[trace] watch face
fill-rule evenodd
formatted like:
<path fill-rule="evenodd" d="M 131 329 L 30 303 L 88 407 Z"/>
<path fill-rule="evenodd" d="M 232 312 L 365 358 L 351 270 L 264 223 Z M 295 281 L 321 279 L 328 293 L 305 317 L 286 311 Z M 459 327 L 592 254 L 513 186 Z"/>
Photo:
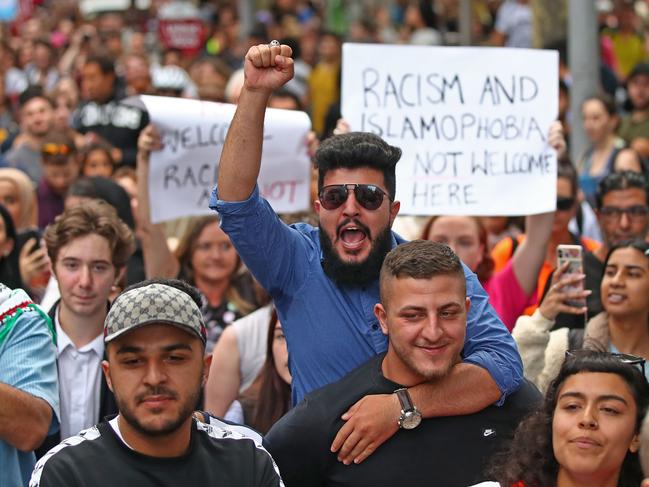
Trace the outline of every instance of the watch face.
<path fill-rule="evenodd" d="M 421 421 L 421 414 L 417 410 L 413 411 L 408 411 L 403 414 L 401 422 L 401 427 L 405 429 L 413 429 L 419 425 Z"/>

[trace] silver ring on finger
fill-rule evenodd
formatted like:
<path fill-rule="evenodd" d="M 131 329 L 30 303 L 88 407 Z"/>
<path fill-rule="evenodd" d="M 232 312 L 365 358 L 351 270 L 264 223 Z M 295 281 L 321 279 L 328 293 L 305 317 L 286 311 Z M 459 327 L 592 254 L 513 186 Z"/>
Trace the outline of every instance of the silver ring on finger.
<path fill-rule="evenodd" d="M 271 40 L 269 44 L 270 47 L 279 46 L 280 46 L 280 42 L 278 40 L 274 39 L 275 40 Z"/>

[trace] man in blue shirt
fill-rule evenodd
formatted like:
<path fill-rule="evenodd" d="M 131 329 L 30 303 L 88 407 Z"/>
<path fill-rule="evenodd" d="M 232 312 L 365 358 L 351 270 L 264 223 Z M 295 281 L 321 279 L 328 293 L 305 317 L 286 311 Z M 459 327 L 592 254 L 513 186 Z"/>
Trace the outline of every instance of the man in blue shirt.
<path fill-rule="evenodd" d="M 240 256 L 265 289 L 272 295 L 287 338 L 295 401 L 299 401 L 307 392 L 339 379 L 363 362 L 387 349 L 387 342 L 373 313 L 374 306 L 379 300 L 378 276 L 383 258 L 391 248 L 404 241 L 390 230 L 400 206 L 395 200 L 395 165 L 402 153 L 373 134 L 353 133 L 334 137 L 324 142 L 316 154 L 316 163 L 319 169 L 319 200 L 314 203 L 320 221 L 319 230 L 304 224 L 285 226 L 259 194 L 256 184 L 260 166 L 265 108 L 270 94 L 293 77 L 293 62 L 289 46 L 272 44 L 251 47 L 245 58 L 245 83 L 221 156 L 218 182 L 209 205 L 221 215 L 223 230 L 228 233 Z M 471 306 L 462 363 L 455 366 L 450 374 L 432 387 L 426 383 L 410 388 L 411 397 L 424 417 L 470 414 L 504 398 L 518 387 L 522 377 L 522 365 L 513 340 L 488 303 L 488 297 L 471 271 L 464 267 Z M 346 422 L 331 447 L 345 463 L 361 461 L 398 430 L 399 402 L 394 394 L 365 396 L 342 417 Z"/>
<path fill-rule="evenodd" d="M 40 445 L 48 432 L 54 433 L 58 428 L 59 402 L 56 361 L 52 326 L 47 317 L 31 300 L 23 290 L 12 290 L 0 283 L 0 483 L 3 487 L 26 486 L 36 460 L 33 450 Z"/>

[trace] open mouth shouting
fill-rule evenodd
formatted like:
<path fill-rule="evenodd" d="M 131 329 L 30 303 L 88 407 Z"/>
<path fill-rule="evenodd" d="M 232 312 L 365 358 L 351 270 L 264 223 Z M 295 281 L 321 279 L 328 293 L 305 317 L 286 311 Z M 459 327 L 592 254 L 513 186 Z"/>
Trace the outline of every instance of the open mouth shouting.
<path fill-rule="evenodd" d="M 369 228 L 356 220 L 352 221 L 348 220 L 339 225 L 337 231 L 337 241 L 341 243 L 343 248 L 350 253 L 354 253 L 362 248 L 365 242 L 371 239 Z"/>

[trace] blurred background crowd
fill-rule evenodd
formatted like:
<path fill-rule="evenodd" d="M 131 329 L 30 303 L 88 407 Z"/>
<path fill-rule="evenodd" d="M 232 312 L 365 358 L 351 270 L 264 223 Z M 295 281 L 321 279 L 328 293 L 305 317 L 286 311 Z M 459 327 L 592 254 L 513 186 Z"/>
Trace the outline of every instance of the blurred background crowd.
<path fill-rule="evenodd" d="M 645 239 L 649 220 L 646 187 L 649 147 L 649 0 L 595 0 L 599 59 L 590 60 L 598 66 L 600 89 L 590 94 L 575 111 L 569 102 L 573 83 L 568 56 L 567 0 L 311 0 L 241 1 L 89 0 L 22 0 L 14 11 L 0 12 L 7 19 L 0 26 L 0 213 L 0 281 L 12 288 L 23 288 L 47 310 L 67 297 L 52 272 L 56 255 L 41 239 L 43 232 L 64 210 L 97 198 L 109 203 L 137 238 L 136 249 L 126 264 L 126 272 L 108 286 L 111 298 L 127 285 L 151 277 L 183 277 L 203 293 L 203 313 L 209 328 L 209 353 L 217 346 L 205 404 L 217 415 L 225 414 L 238 396 L 233 418 L 249 422 L 264 432 L 289 406 L 290 389 L 283 335 L 264 291 L 256 285 L 218 224 L 218 217 L 186 218 L 160 226 L 150 224 L 145 169 L 137 166 L 138 137 L 149 122 L 146 112 L 120 102 L 129 96 L 147 94 L 236 103 L 243 83 L 242 59 L 250 46 L 276 39 L 293 47 L 296 77 L 271 98 L 270 107 L 307 111 L 319 141 L 346 127 L 340 113 L 341 58 L 343 42 L 431 45 L 473 45 L 557 49 L 560 56 L 559 101 L 562 136 L 570 148 L 574 127 L 583 129 L 588 143 L 573 160 L 563 159 L 559 172 L 557 209 L 550 236 L 535 242 L 545 257 L 544 267 L 524 272 L 525 314 L 530 316 L 541 301 L 556 264 L 556 245 L 578 243 L 596 254 L 601 268 L 608 250 L 622 237 Z M 469 236 L 452 247 L 485 283 L 511 260 L 527 231 L 523 218 L 497 217 L 466 219 L 461 223 Z M 409 238 L 424 237 L 455 243 L 442 217 L 397 223 L 395 228 Z M 628 185 L 643 190 L 633 210 L 605 201 L 607 193 L 627 189 Z M 633 183 L 612 183 L 602 189 L 600 182 L 616 171 L 631 171 Z M 233 330 L 229 325 L 248 314 L 252 323 Z M 512 311 L 506 323 L 511 330 L 523 309 Z M 312 215 L 291 215 L 288 219 L 314 220 Z M 555 318 L 560 310 L 548 305 L 544 308 Z M 468 4 L 470 16 L 461 14 Z"/>

